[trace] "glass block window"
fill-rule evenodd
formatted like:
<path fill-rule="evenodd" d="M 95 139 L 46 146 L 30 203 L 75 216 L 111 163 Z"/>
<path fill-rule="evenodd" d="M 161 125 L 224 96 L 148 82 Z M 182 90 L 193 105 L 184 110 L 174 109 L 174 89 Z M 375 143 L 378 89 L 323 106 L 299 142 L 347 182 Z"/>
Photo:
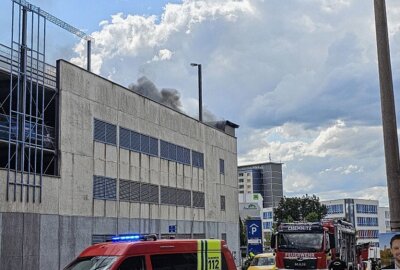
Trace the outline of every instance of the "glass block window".
<path fill-rule="evenodd" d="M 113 125 L 97 119 L 94 119 L 94 140 L 97 141 L 108 144 L 115 145 L 116 145 L 116 125 Z"/>
<path fill-rule="evenodd" d="M 220 174 L 225 174 L 225 171 L 224 160 L 222 159 L 219 160 Z"/>
<path fill-rule="evenodd" d="M 94 176 L 93 179 L 93 198 L 95 199 L 112 200 L 116 200 L 116 179 L 106 177 L 102 176 Z"/>
<path fill-rule="evenodd" d="M 192 150 L 192 166 L 200 168 L 204 168 L 204 154 L 196 151 Z"/>
<path fill-rule="evenodd" d="M 200 208 L 204 208 L 205 206 L 205 197 L 203 192 L 199 192 L 193 191 L 193 207 Z"/>
<path fill-rule="evenodd" d="M 221 194 L 220 199 L 220 207 L 222 211 L 225 211 L 226 209 L 226 203 L 225 198 L 226 200 L 225 196 L 222 196 Z"/>

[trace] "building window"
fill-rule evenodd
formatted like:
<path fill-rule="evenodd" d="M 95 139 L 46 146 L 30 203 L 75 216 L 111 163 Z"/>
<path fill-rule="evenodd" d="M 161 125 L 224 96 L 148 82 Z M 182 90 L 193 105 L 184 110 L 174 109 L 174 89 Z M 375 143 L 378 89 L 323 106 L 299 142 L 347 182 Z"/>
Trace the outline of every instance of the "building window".
<path fill-rule="evenodd" d="M 385 217 L 386 219 L 390 219 L 390 212 L 389 211 L 385 211 Z"/>
<path fill-rule="evenodd" d="M 272 212 L 263 212 L 263 219 L 272 219 Z"/>
<path fill-rule="evenodd" d="M 166 141 L 160 140 L 160 154 L 161 158 L 187 165 L 190 165 L 190 149 L 170 143 Z"/>
<path fill-rule="evenodd" d="M 193 167 L 204 168 L 204 154 L 196 151 L 192 150 L 192 165 Z"/>
<path fill-rule="evenodd" d="M 263 222 L 263 229 L 272 229 L 272 222 Z"/>
<path fill-rule="evenodd" d="M 378 218 L 372 217 L 357 217 L 357 225 L 360 226 L 378 226 Z"/>
<path fill-rule="evenodd" d="M 94 176 L 93 179 L 93 199 L 112 200 L 116 200 L 116 179 L 100 176 Z"/>
<path fill-rule="evenodd" d="M 356 212 L 358 213 L 362 213 L 377 214 L 377 205 L 372 205 L 360 204 L 356 204 Z"/>
<path fill-rule="evenodd" d="M 203 192 L 198 192 L 194 191 L 192 192 L 193 200 L 193 207 L 200 208 L 205 208 L 205 197 Z"/>
<path fill-rule="evenodd" d="M 379 236 L 379 231 L 377 230 L 360 230 L 358 231 L 357 232 L 357 238 L 359 239 L 374 238 L 378 238 Z"/>
<path fill-rule="evenodd" d="M 219 160 L 220 166 L 220 174 L 225 174 L 225 171 L 224 160 L 222 159 Z"/>
<path fill-rule="evenodd" d="M 343 206 L 342 204 L 339 204 L 335 205 L 326 205 L 327 209 L 327 214 L 336 214 L 343 213 Z"/>
<path fill-rule="evenodd" d="M 155 156 L 159 156 L 159 146 L 158 139 L 152 137 L 147 135 L 141 134 L 137 132 L 127 129 L 120 127 L 119 136 L 120 140 L 119 144 L 121 148 L 124 148 L 132 151 L 139 152 L 150 155 Z"/>
<path fill-rule="evenodd" d="M 222 196 L 221 194 L 220 199 L 220 206 L 222 211 L 225 211 L 226 209 L 226 207 L 225 196 Z"/>
<path fill-rule="evenodd" d="M 100 142 L 107 144 L 116 145 L 116 133 L 117 135 L 116 129 L 116 125 L 113 125 L 97 119 L 94 119 L 94 140 Z"/>

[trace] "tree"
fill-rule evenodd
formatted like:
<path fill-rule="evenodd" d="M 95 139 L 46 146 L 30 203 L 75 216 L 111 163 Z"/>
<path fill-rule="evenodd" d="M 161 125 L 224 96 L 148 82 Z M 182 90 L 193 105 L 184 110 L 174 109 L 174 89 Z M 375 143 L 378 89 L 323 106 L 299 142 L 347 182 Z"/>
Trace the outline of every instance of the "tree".
<path fill-rule="evenodd" d="M 278 207 L 274 209 L 274 220 L 278 225 L 283 222 L 303 221 L 310 222 L 314 222 L 320 220 L 327 215 L 327 210 L 326 206 L 321 204 L 318 197 L 315 195 L 310 196 L 306 194 L 301 197 L 283 197 L 280 201 Z"/>

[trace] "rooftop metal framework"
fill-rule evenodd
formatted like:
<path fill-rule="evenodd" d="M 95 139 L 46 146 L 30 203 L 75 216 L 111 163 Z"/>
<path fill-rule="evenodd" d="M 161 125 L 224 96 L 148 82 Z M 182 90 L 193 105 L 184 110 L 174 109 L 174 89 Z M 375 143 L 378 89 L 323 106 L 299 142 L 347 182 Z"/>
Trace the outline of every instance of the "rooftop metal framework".
<path fill-rule="evenodd" d="M 46 28 L 47 20 L 88 41 L 88 67 L 90 71 L 90 43 L 93 39 L 83 32 L 24 0 L 12 0 L 12 8 L 11 43 L 9 47 L 0 44 L 0 166 L 7 169 L 6 199 L 16 201 L 41 202 L 43 175 L 58 175 L 58 91 L 56 85 L 56 67 L 46 64 Z"/>

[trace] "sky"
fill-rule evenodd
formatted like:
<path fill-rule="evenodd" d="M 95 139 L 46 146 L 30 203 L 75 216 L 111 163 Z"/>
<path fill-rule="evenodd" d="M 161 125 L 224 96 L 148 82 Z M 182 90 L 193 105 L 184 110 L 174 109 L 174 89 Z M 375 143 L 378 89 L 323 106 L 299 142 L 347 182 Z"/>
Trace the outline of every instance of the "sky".
<path fill-rule="evenodd" d="M 204 111 L 216 120 L 226 119 L 237 124 L 238 165 L 271 161 L 283 163 L 284 196 L 301 196 L 305 194 L 316 194 L 322 200 L 342 198 L 378 199 L 381 206 L 388 206 L 378 75 L 373 0 L 184 0 L 180 1 L 156 0 L 90 0 L 82 1 L 30 0 L 29 2 L 91 35 L 95 40 L 92 50 L 92 68 L 94 72 L 124 86 L 129 86 L 144 75 L 159 88 L 176 89 L 179 93 L 183 111 L 196 119 L 198 111 L 197 68 L 189 66 L 192 62 L 202 64 Z M 85 42 L 58 27 L 49 25 L 46 44 L 48 61 L 63 58 L 85 67 L 86 56 Z M 396 105 L 400 103 L 398 97 L 400 66 L 400 1 L 386 0 Z M 10 45 L 11 13 L 11 0 L 0 0 L 0 43 Z"/>

